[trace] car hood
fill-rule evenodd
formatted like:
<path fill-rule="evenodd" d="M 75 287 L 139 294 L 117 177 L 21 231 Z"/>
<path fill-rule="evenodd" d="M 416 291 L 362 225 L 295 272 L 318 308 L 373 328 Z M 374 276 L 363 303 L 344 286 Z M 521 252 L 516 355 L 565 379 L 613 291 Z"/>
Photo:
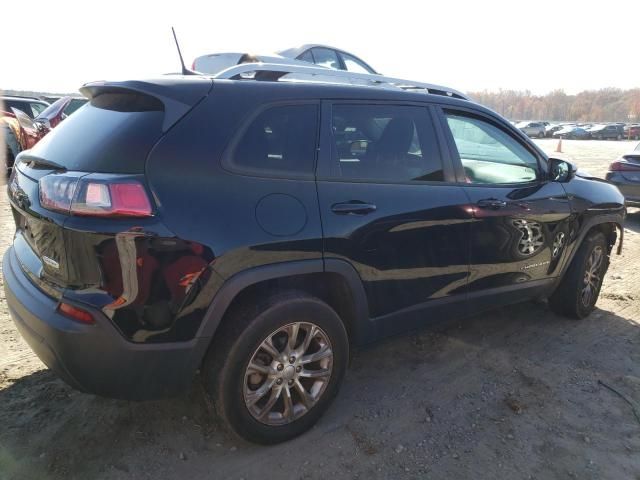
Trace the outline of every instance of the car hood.
<path fill-rule="evenodd" d="M 607 181 L 593 175 L 584 169 L 579 168 L 576 172 L 576 176 L 586 179 L 593 180 L 602 181 L 608 183 Z"/>

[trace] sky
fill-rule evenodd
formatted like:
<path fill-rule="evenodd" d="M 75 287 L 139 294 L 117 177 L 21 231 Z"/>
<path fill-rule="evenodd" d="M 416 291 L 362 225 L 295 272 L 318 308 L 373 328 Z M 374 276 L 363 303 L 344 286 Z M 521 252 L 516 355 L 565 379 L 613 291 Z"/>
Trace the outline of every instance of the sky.
<path fill-rule="evenodd" d="M 74 2 L 66 0 L 3 1 L 3 40 L 0 44 L 0 89 L 75 92 L 83 83 L 96 80 L 120 80 L 150 77 L 180 70 L 170 27 L 175 26 L 187 64 L 199 55 L 218 52 L 268 53 L 307 43 L 328 44 L 355 53 L 383 74 L 443 85 L 463 91 L 513 89 L 542 94 L 560 88 L 569 93 L 606 87 L 632 88 L 640 86 L 639 37 L 640 0 L 598 1 L 591 0 L 523 1 L 486 0 L 410 1 L 397 2 L 368 0 L 276 1 L 247 2 L 242 0 L 174 1 L 111 0 L 104 2 Z"/>

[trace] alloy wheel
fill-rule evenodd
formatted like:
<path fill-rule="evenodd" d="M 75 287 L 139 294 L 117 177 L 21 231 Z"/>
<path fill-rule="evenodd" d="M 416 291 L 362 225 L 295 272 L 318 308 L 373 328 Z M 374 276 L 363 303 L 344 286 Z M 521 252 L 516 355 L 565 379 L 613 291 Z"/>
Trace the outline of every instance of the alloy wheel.
<path fill-rule="evenodd" d="M 331 343 L 326 333 L 317 325 L 307 322 L 296 322 L 284 326 L 273 332 L 263 341 L 253 354 L 245 370 L 243 394 L 246 407 L 256 420 L 266 425 L 275 426 L 288 424 L 307 414 L 319 400 L 327 387 L 331 378 L 333 362 L 333 353 Z"/>

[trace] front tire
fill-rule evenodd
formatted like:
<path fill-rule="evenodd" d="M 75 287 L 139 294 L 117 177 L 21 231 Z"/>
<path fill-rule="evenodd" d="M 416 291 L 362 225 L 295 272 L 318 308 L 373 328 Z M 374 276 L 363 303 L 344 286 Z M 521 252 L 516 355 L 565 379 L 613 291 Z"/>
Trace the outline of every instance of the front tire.
<path fill-rule="evenodd" d="M 606 239 L 602 232 L 592 232 L 585 238 L 556 290 L 549 299 L 549 305 L 552 311 L 576 319 L 583 319 L 593 311 L 599 295 L 603 279 L 609 265 L 609 257 Z"/>
<path fill-rule="evenodd" d="M 262 444 L 274 444 L 294 438 L 311 428 L 322 415 L 338 392 L 348 363 L 349 351 L 347 334 L 341 319 L 331 307 L 317 298 L 301 293 L 272 296 L 256 306 L 249 306 L 232 311 L 210 348 L 203 366 L 203 381 L 220 417 L 229 429 L 246 440 Z"/>

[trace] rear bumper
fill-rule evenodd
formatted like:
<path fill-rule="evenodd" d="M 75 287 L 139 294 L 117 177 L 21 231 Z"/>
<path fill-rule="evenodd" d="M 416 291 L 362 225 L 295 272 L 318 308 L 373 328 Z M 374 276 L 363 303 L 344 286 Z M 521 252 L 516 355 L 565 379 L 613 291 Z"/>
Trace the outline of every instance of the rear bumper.
<path fill-rule="evenodd" d="M 640 183 L 631 181 L 626 179 L 618 172 L 608 172 L 606 175 L 606 179 L 617 187 L 624 196 L 626 206 L 640 207 Z"/>
<path fill-rule="evenodd" d="M 63 380 L 76 389 L 86 392 L 108 397 L 135 400 L 151 399 L 176 395 L 188 389 L 206 351 L 209 341 L 203 338 L 187 342 L 150 345 L 135 344 L 124 339 L 103 314 L 84 305 L 79 306 L 92 312 L 97 323 L 93 325 L 87 325 L 76 322 L 56 312 L 57 301 L 46 295 L 32 283 L 23 272 L 12 247 L 5 254 L 3 262 L 4 287 L 7 302 L 13 320 L 21 334 L 40 359 Z"/>

